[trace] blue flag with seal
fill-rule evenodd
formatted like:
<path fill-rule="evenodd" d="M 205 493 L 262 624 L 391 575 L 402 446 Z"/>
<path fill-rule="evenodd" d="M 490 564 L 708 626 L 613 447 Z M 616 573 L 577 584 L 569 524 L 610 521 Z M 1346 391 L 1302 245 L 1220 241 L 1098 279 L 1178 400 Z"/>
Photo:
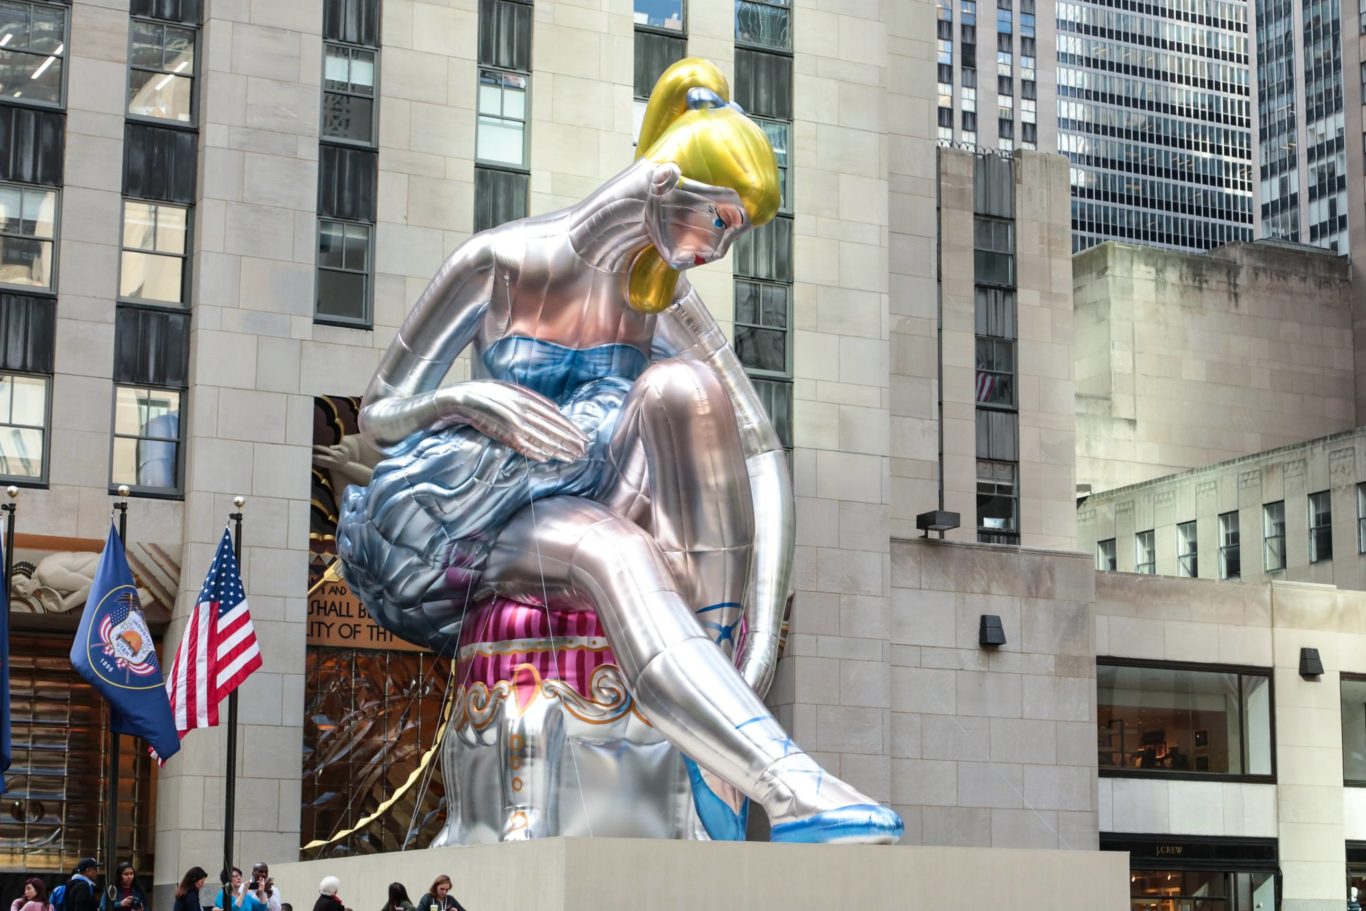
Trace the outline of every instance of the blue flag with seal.
<path fill-rule="evenodd" d="M 120 537 L 112 523 L 69 656 L 73 666 L 111 705 L 111 724 L 113 731 L 142 737 L 164 760 L 180 750 L 180 743 L 152 636 L 147 625 Z"/>
<path fill-rule="evenodd" d="M 4 793 L 6 789 L 4 773 L 10 768 L 12 761 L 12 746 L 10 688 L 9 609 L 7 585 L 0 585 L 0 794 Z M 3 546 L 0 546 L 0 567 L 4 567 L 4 557 Z M 9 521 L 13 521 L 12 512 Z"/>

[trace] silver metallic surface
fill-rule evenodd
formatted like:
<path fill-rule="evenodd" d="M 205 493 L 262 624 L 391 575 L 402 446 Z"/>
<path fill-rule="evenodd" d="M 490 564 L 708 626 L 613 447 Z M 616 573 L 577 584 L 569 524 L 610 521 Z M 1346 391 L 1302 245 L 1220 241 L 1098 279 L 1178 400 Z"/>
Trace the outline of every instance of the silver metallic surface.
<path fill-rule="evenodd" d="M 718 259 L 751 223 L 736 191 L 684 179 L 676 166 L 641 159 L 575 207 L 505 225 L 471 238 L 445 262 L 392 342 L 366 394 L 360 425 L 368 440 L 386 453 L 369 486 L 347 488 L 337 540 L 348 581 L 381 623 L 410 640 L 452 653 L 466 614 L 495 594 L 550 611 L 595 611 L 615 652 L 623 716 L 591 728 L 568 688 L 546 681 L 528 704 L 515 688 L 469 686 L 446 747 L 447 773 L 457 795 L 444 842 L 465 842 L 577 833 L 687 835 L 695 829 L 676 752 L 662 747 L 661 736 L 699 764 L 728 809 L 740 800 L 723 782 L 762 804 L 775 828 L 787 823 L 796 840 L 889 840 L 895 816 L 823 770 L 794 744 L 761 701 L 776 666 L 779 627 L 789 592 L 794 532 L 792 493 L 785 455 L 743 366 L 687 281 L 679 280 L 671 305 L 656 316 L 631 307 L 631 265 L 650 247 L 677 270 Z M 473 379 L 441 387 L 453 360 L 469 347 Z M 738 658 L 731 655 L 743 611 L 749 630 Z"/>

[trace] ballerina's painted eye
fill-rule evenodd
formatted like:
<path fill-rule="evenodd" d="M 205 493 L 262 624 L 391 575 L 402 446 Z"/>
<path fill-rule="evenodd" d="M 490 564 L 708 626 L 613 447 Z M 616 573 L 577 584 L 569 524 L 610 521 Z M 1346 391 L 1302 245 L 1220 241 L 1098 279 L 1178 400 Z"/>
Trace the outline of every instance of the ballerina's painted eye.
<path fill-rule="evenodd" d="M 718 216 L 714 221 L 714 226 L 718 228 L 724 228 L 725 224 L 724 220 Z"/>

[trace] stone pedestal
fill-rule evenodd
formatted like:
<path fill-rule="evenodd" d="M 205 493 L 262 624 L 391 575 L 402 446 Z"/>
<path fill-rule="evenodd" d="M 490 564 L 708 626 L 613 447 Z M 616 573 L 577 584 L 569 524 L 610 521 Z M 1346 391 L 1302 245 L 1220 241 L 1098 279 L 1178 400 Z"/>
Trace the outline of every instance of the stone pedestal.
<path fill-rule="evenodd" d="M 468 911 L 633 911 L 647 908 L 651 911 L 802 911 L 904 911 L 910 907 L 945 911 L 978 911 L 985 907 L 1046 907 L 1053 911 L 1123 911 L 1128 908 L 1128 855 L 1111 852 L 896 846 L 822 846 L 670 841 L 653 839 L 558 838 L 520 843 L 426 850 L 286 864 L 272 864 L 272 874 L 285 899 L 300 911 L 312 907 L 320 879 L 330 874 L 341 878 L 340 896 L 353 911 L 377 911 L 386 900 L 389 882 L 402 881 L 415 902 L 439 873 L 451 875 L 454 894 Z"/>

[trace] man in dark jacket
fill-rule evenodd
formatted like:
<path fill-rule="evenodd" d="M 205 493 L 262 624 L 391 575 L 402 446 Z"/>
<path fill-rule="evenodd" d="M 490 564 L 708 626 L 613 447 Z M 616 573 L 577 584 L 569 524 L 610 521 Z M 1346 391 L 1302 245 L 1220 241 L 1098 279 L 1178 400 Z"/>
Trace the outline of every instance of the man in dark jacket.
<path fill-rule="evenodd" d="M 96 889 L 95 880 L 99 870 L 99 863 L 93 858 L 86 857 L 77 863 L 74 873 L 66 888 L 64 899 L 64 911 L 98 911 L 99 900 Z"/>

